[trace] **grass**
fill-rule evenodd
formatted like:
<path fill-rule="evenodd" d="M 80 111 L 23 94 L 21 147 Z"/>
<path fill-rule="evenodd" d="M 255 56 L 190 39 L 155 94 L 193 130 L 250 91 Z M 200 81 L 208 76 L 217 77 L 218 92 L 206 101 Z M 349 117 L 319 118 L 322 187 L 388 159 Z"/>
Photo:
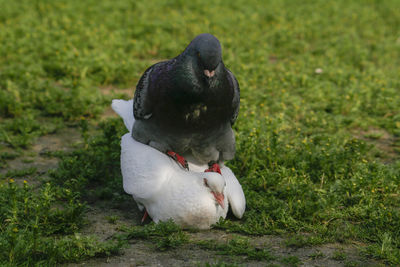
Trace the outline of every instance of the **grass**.
<path fill-rule="evenodd" d="M 282 263 L 286 266 L 290 266 L 295 267 L 300 265 L 301 263 L 301 262 L 298 257 L 294 256 L 288 256 L 284 258 L 281 260 L 281 264 Z"/>
<path fill-rule="evenodd" d="M 57 263 L 76 261 L 91 257 L 117 254 L 122 243 L 112 241 L 108 242 L 99 242 L 96 237 L 80 235 L 77 230 L 81 228 L 84 222 L 83 217 L 84 205 L 77 200 L 74 194 L 67 189 L 56 187 L 47 182 L 36 192 L 25 180 L 22 186 L 18 186 L 13 179 L 9 179 L 7 183 L 0 184 L 0 219 L 2 223 L 0 230 L 0 264 L 5 265 L 53 265 Z"/>
<path fill-rule="evenodd" d="M 6 171 L 8 172 L 1 176 L 0 177 L 4 178 L 6 177 L 11 178 L 22 177 L 27 176 L 33 174 L 37 171 L 37 168 L 35 167 L 29 167 L 31 168 L 21 169 L 12 170 Z M 5 177 L 2 177 L 3 176 Z"/>
<path fill-rule="evenodd" d="M 135 226 L 129 229 L 122 229 L 126 233 L 122 236 L 126 239 L 142 239 L 155 241 L 156 249 L 162 251 L 177 248 L 182 245 L 188 242 L 189 239 L 185 232 L 177 225 L 172 221 L 165 222 L 161 222 L 157 224 L 153 222 L 144 226 Z"/>
<path fill-rule="evenodd" d="M 214 241 L 199 241 L 198 244 L 201 248 L 211 250 L 217 251 L 217 254 L 224 255 L 233 255 L 244 256 L 246 260 L 270 261 L 276 258 L 266 249 L 262 249 L 253 247 L 250 243 L 248 238 L 236 237 L 226 243 L 219 244 Z"/>
<path fill-rule="evenodd" d="M 336 250 L 333 255 L 332 258 L 333 259 L 337 261 L 342 261 L 346 259 L 347 257 L 345 253 L 346 252 L 344 252 L 340 250 Z"/>
<path fill-rule="evenodd" d="M 84 224 L 86 199 L 101 199 L 113 205 L 124 200 L 119 169 L 119 139 L 125 130 L 120 120 L 113 118 L 98 125 L 101 113 L 111 100 L 110 91 L 134 86 L 145 69 L 155 62 L 176 56 L 195 35 L 204 32 L 214 33 L 222 42 L 224 63 L 234 72 L 241 86 L 241 108 L 238 120 L 234 127 L 237 139 L 237 155 L 229 164 L 241 182 L 247 199 L 247 210 L 241 221 L 226 220 L 218 224 L 217 228 L 250 236 L 255 235 L 290 233 L 287 245 L 295 247 L 320 244 L 326 242 L 361 242 L 363 255 L 391 265 L 400 265 L 400 160 L 400 103 L 398 74 L 400 70 L 400 19 L 396 12 L 400 7 L 399 1 L 255 1 L 215 1 L 211 7 L 199 1 L 162 3 L 133 1 L 0 1 L 0 106 L 0 201 L 0 264 L 16 265 L 53 264 L 64 262 L 76 262 L 88 257 L 117 253 L 122 245 L 118 240 L 103 242 L 92 237 L 79 234 Z M 62 157 L 59 168 L 51 173 L 49 182 L 34 188 L 24 184 L 18 185 L 11 179 L 27 177 L 34 169 L 10 170 L 7 162 L 21 156 L 35 141 L 38 136 L 58 133 L 68 126 L 80 127 L 85 145 L 68 155 L 55 154 Z M 160 248 L 175 246 L 174 240 L 166 241 L 159 236 L 150 237 Z M 297 259 L 288 258 L 284 264 L 298 265 Z"/>
<path fill-rule="evenodd" d="M 308 236 L 304 236 L 304 234 L 299 234 L 301 235 L 295 235 L 287 238 L 284 243 L 285 243 L 286 246 L 290 248 L 301 248 L 307 246 L 314 246 L 318 245 L 323 244 L 325 240 L 319 236 L 312 236 L 314 235 Z"/>

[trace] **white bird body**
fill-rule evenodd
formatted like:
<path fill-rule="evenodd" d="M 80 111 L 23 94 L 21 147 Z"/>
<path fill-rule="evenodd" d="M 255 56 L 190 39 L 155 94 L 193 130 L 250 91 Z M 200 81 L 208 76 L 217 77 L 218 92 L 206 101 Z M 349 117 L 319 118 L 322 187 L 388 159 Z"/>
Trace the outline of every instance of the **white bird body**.
<path fill-rule="evenodd" d="M 188 161 L 190 171 L 182 169 L 173 159 L 153 148 L 136 141 L 127 133 L 121 139 L 121 168 L 123 179 L 123 185 L 125 192 L 132 195 L 141 210 L 145 207 L 150 217 L 156 222 L 170 219 L 183 227 L 207 229 L 221 218 L 225 218 L 228 211 L 229 203 L 235 216 L 241 218 L 245 209 L 245 199 L 243 191 L 237 179 L 228 167 L 221 165 L 221 174 L 203 171 L 209 167 L 207 165 L 195 164 L 190 155 L 184 155 Z M 123 119 L 128 130 L 132 129 L 134 123 L 133 110 L 133 100 L 128 101 L 122 100 L 113 100 L 112 107 Z M 225 198 L 218 202 L 214 195 L 213 191 L 224 194 Z M 205 181 L 209 182 L 207 187 Z"/>

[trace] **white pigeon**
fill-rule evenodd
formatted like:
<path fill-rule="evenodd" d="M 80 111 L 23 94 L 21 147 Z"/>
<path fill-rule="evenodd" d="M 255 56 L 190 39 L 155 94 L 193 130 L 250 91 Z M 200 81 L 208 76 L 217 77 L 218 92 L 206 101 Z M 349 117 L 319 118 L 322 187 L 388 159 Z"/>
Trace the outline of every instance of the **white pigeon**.
<path fill-rule="evenodd" d="M 188 161 L 190 171 L 184 170 L 165 154 L 149 146 L 136 141 L 131 136 L 130 132 L 121 137 L 121 168 L 123 179 L 123 185 L 125 192 L 132 195 L 140 210 L 144 209 L 155 222 L 164 221 L 171 219 L 179 225 L 185 228 L 191 228 L 208 229 L 221 218 L 225 218 L 230 204 L 233 214 L 240 219 L 245 211 L 245 197 L 241 186 L 231 170 L 221 163 L 221 175 L 213 172 L 203 172 L 209 166 L 196 164 L 194 158 L 189 155 L 184 155 Z M 116 99 L 112 101 L 112 108 L 123 120 L 129 132 L 135 122 L 133 115 L 133 100 L 128 101 Z"/>

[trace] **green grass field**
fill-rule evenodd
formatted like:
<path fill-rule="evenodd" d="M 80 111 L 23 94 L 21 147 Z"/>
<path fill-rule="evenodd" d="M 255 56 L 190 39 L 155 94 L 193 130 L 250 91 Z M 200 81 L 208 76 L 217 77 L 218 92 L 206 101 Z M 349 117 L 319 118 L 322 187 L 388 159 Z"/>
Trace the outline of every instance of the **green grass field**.
<path fill-rule="evenodd" d="M 286 242 L 294 246 L 317 246 L 327 243 L 357 244 L 361 255 L 380 264 L 400 265 L 400 15 L 400 2 L 396 0 L 380 1 L 215 1 L 208 3 L 201 1 L 93 1 L 0 0 L 0 265 L 55 265 L 67 262 L 78 262 L 93 257 L 117 255 L 130 239 L 143 238 L 155 243 L 159 249 L 165 250 L 190 243 L 186 233 L 169 223 L 159 225 L 133 226 L 123 229 L 112 240 L 103 241 L 95 236 L 83 234 L 88 199 L 100 199 L 112 206 L 131 198 L 123 194 L 119 162 L 119 140 L 125 130 L 121 120 L 115 118 L 101 119 L 112 98 L 118 97 L 131 98 L 137 81 L 149 65 L 178 55 L 193 37 L 200 33 L 209 32 L 218 37 L 222 45 L 224 62 L 237 77 L 241 88 L 241 110 L 234 128 L 237 140 L 237 157 L 228 164 L 236 174 L 243 187 L 247 200 L 247 210 L 242 220 L 226 219 L 215 227 L 221 231 L 238 233 L 249 238 L 269 234 L 292 237 Z M 11 169 L 8 163 L 30 151 L 39 136 L 57 135 L 72 127 L 80 131 L 84 142 L 75 151 L 54 153 L 47 156 L 61 159 L 58 168 L 45 174 L 33 169 Z M 259 251 L 248 246 L 247 239 L 234 239 L 227 247 L 201 242 L 197 245 L 205 249 L 267 261 L 273 257 L 266 251 Z M 298 266 L 297 259 L 287 258 L 281 264 Z M 117 93 L 124 88 L 132 88 L 129 94 Z"/>

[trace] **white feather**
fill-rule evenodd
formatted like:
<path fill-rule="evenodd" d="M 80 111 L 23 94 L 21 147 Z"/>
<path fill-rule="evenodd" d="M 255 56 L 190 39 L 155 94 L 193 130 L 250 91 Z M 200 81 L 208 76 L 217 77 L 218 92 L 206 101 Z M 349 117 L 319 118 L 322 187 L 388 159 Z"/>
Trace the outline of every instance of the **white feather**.
<path fill-rule="evenodd" d="M 133 114 L 133 99 L 132 99 L 128 101 L 120 99 L 114 99 L 111 106 L 114 111 L 123 119 L 125 125 L 129 132 L 130 130 L 131 132 L 134 123 L 135 121 Z"/>
<path fill-rule="evenodd" d="M 206 229 L 217 222 L 221 217 L 225 218 L 228 210 L 229 203 L 235 216 L 241 219 L 245 209 L 245 199 L 243 191 L 238 181 L 231 170 L 222 164 L 221 168 L 222 176 L 216 173 L 204 172 L 208 165 L 197 164 L 190 155 L 184 155 L 188 161 L 190 171 L 184 170 L 168 156 L 153 148 L 136 141 L 127 133 L 121 139 L 121 168 L 123 179 L 123 185 L 125 192 L 132 195 L 139 207 L 145 207 L 150 217 L 156 222 L 172 219 L 178 224 L 184 227 L 194 227 L 202 229 Z M 134 123 L 133 112 L 133 100 L 112 100 L 112 107 L 116 113 L 122 117 L 126 127 L 130 131 Z M 217 204 L 214 197 L 204 183 L 203 177 L 220 184 L 225 197 L 225 204 L 224 208 Z"/>
<path fill-rule="evenodd" d="M 226 190 L 227 194 L 226 197 L 227 197 L 233 213 L 237 218 L 242 218 L 243 215 L 245 210 L 246 206 L 245 196 L 242 188 L 239 182 L 236 178 L 231 169 L 225 166 L 221 166 L 221 173 L 224 178 L 225 178 L 226 184 Z"/>

